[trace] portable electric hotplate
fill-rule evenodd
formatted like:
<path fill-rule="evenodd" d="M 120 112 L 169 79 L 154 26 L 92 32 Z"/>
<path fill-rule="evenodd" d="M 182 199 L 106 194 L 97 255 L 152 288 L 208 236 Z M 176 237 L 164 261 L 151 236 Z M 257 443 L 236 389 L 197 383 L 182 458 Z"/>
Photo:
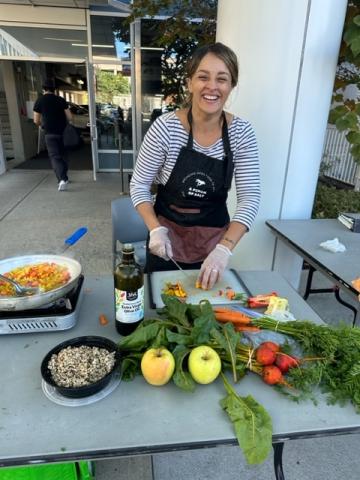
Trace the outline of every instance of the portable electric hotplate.
<path fill-rule="evenodd" d="M 0 311 L 0 334 L 31 333 L 35 333 L 57 331 L 66 330 L 71 328 L 76 324 L 79 314 L 80 307 L 83 295 L 84 276 L 80 275 L 77 283 L 75 287 L 61 298 L 49 304 L 34 309 L 13 311 Z"/>

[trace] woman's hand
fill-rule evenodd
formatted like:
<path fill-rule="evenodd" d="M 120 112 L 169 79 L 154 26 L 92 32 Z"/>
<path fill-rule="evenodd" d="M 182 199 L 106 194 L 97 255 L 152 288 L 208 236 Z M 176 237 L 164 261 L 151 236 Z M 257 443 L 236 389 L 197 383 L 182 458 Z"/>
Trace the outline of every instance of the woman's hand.
<path fill-rule="evenodd" d="M 151 230 L 150 233 L 149 248 L 151 253 L 160 257 L 164 259 L 164 260 L 168 260 L 173 257 L 173 253 L 171 244 L 170 240 L 168 236 L 168 228 L 161 226 Z"/>
<path fill-rule="evenodd" d="M 198 281 L 201 285 L 202 289 L 211 289 L 224 272 L 224 271 L 227 266 L 229 259 L 232 254 L 230 250 L 225 246 L 221 244 L 217 244 L 214 250 L 211 251 L 204 261 L 201 267 L 199 276 Z"/>

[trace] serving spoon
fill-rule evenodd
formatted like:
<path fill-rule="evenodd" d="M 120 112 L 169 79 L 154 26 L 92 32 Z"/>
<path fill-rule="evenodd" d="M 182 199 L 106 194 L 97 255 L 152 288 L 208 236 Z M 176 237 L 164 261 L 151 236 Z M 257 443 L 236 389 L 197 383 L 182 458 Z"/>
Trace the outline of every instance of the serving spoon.
<path fill-rule="evenodd" d="M 16 296 L 25 296 L 34 295 L 40 293 L 40 288 L 38 287 L 25 287 L 20 285 L 20 284 L 13 280 L 1 274 L 0 275 L 0 279 L 6 281 L 10 283 L 14 286 L 16 294 Z"/>

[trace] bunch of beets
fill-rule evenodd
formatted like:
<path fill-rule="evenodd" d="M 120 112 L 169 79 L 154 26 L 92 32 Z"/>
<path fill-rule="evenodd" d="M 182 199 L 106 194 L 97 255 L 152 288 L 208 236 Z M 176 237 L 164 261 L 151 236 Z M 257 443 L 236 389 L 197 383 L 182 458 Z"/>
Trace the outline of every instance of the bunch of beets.
<path fill-rule="evenodd" d="M 261 375 L 265 383 L 270 385 L 281 384 L 287 385 L 283 375 L 287 373 L 291 368 L 298 367 L 300 363 L 299 359 L 282 352 L 279 345 L 273 342 L 268 341 L 260 344 L 255 353 L 256 360 L 262 367 Z"/>

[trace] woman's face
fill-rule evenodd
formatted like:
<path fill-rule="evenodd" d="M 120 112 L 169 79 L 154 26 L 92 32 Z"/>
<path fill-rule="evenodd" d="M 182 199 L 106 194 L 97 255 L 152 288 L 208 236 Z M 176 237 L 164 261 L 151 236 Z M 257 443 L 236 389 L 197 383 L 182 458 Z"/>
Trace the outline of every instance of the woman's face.
<path fill-rule="evenodd" d="M 230 72 L 223 61 L 212 53 L 208 53 L 203 58 L 193 76 L 188 81 L 188 87 L 189 91 L 192 95 L 192 108 L 207 114 L 219 114 L 223 109 L 223 107 L 232 89 Z"/>

